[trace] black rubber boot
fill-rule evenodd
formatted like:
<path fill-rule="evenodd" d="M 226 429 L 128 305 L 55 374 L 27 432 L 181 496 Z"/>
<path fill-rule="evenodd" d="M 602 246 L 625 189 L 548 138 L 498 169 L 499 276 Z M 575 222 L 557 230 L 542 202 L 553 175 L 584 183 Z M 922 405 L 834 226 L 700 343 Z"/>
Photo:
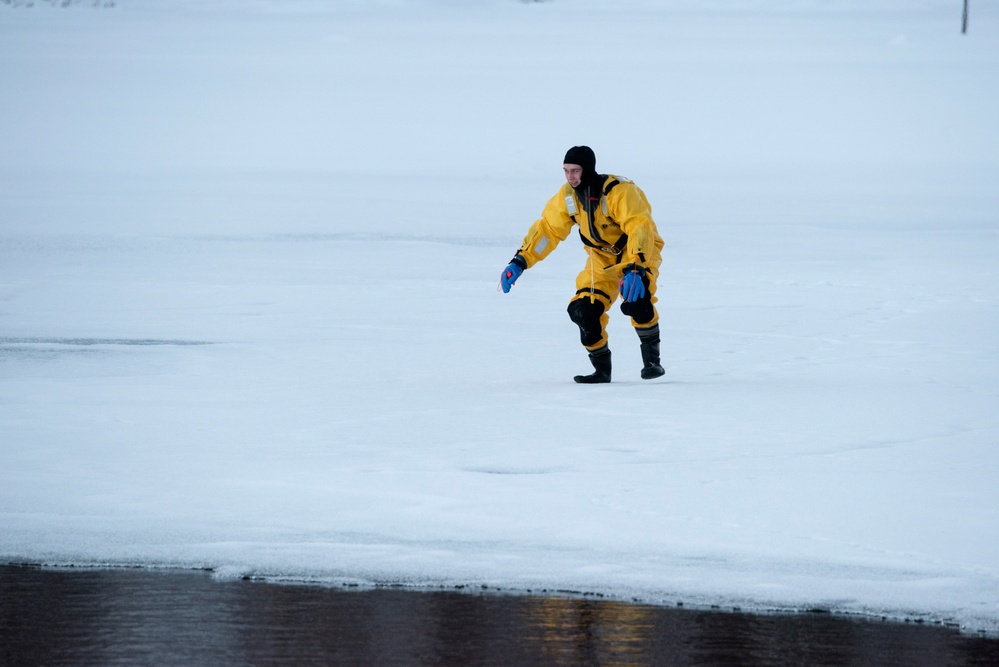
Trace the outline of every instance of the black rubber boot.
<path fill-rule="evenodd" d="M 608 346 L 604 346 L 588 353 L 589 358 L 596 372 L 589 375 L 578 375 L 574 377 L 574 382 L 584 384 L 607 383 L 611 382 L 611 353 Z"/>
<path fill-rule="evenodd" d="M 641 372 L 642 379 L 653 379 L 664 375 L 665 371 L 660 362 L 660 336 L 658 323 L 651 327 L 643 329 L 636 329 L 640 342 L 641 354 L 644 366 Z"/>

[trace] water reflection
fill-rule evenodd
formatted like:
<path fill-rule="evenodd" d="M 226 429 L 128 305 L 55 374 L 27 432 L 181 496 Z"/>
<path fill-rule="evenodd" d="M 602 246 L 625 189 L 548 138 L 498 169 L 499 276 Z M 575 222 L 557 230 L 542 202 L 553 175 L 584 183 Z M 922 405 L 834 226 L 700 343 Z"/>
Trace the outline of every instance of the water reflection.
<path fill-rule="evenodd" d="M 661 609 L 624 603 L 552 598 L 536 598 L 521 606 L 519 613 L 525 625 L 524 641 L 545 664 L 561 664 L 572 665 L 589 664 L 614 665 L 645 664 L 650 639 L 655 636 L 656 618 Z"/>
<path fill-rule="evenodd" d="M 354 592 L 310 586 L 284 586 L 242 581 L 216 582 L 207 573 L 124 570 L 50 570 L 0 566 L 0 665 L 513 665 L 999 665 L 999 640 L 963 636 L 945 628 L 856 621 L 825 615 L 766 616 L 673 609 L 600 600 L 525 596 L 475 595 L 447 592 L 417 593 L 394 589 Z"/>

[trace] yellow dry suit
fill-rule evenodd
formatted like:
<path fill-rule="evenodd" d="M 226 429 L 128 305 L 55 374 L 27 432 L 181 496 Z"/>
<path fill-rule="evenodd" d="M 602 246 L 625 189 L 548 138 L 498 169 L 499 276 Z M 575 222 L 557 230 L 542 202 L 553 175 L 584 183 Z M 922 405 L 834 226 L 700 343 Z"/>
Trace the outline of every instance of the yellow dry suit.
<path fill-rule="evenodd" d="M 652 218 L 651 207 L 643 191 L 631 181 L 619 176 L 607 175 L 599 192 L 599 201 L 595 196 L 583 202 L 574 188 L 567 182 L 547 203 L 540 218 L 531 226 L 517 255 L 527 269 L 546 258 L 576 227 L 588 254 L 586 265 L 576 278 L 576 292 L 569 304 L 569 315 L 580 327 L 582 344 L 589 350 L 600 348 L 607 343 L 606 328 L 610 308 L 619 295 L 619 284 L 626 268 L 637 268 L 645 271 L 646 295 L 642 300 L 622 304 L 622 312 L 631 317 L 633 326 L 638 330 L 654 327 L 658 322 L 655 291 L 664 243 Z"/>

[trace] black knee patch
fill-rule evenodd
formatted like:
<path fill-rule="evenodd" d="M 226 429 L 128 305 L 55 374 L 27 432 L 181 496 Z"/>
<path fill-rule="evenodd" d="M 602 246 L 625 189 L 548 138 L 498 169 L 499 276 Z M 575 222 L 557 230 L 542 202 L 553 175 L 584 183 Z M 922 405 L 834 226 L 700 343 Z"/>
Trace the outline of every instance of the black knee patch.
<path fill-rule="evenodd" d="M 622 313 L 632 318 L 638 324 L 644 324 L 652 321 L 655 315 L 655 311 L 651 302 L 651 297 L 647 293 L 643 298 L 637 301 L 622 303 L 620 308 Z"/>
<path fill-rule="evenodd" d="M 567 309 L 570 319 L 579 326 L 581 343 L 587 347 L 595 346 L 601 339 L 601 328 L 600 319 L 605 309 L 602 302 L 595 300 L 591 302 L 589 298 L 581 298 L 571 301 Z"/>

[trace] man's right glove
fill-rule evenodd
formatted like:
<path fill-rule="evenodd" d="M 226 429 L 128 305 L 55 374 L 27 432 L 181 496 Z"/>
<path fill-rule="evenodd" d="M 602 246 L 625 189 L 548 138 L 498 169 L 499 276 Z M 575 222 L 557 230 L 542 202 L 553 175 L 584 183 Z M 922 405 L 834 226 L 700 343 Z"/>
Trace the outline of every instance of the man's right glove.
<path fill-rule="evenodd" d="M 523 272 L 524 268 L 517 262 L 511 262 L 503 271 L 501 275 L 500 285 L 504 293 L 508 293 L 513 285 Z"/>
<path fill-rule="evenodd" d="M 639 266 L 632 264 L 626 268 L 622 279 L 620 282 L 620 291 L 625 302 L 634 302 L 644 297 L 646 289 L 643 282 L 643 278 L 645 274 L 645 269 Z"/>

